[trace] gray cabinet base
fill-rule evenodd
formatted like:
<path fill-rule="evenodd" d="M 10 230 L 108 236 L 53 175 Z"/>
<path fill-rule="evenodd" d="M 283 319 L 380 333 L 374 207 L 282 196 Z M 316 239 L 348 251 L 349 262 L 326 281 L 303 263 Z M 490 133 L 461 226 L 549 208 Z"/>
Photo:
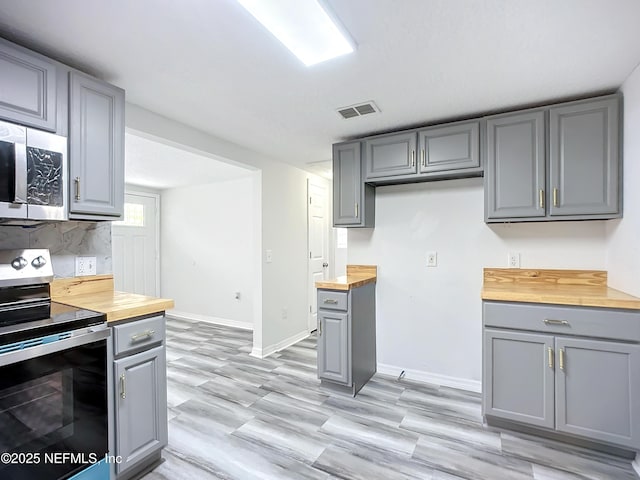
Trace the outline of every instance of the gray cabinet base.
<path fill-rule="evenodd" d="M 495 417 L 488 415 L 484 415 L 485 421 L 488 426 L 497 428 L 503 430 L 511 430 L 513 431 L 541 437 L 557 441 L 569 443 L 578 446 L 629 459 L 634 459 L 636 455 L 635 451 L 607 444 L 591 441 L 584 438 L 562 433 L 555 431 L 523 424 Z"/>
<path fill-rule="evenodd" d="M 142 478 L 156 468 L 165 461 L 161 456 L 161 450 L 150 456 L 138 465 L 130 470 L 118 476 L 118 480 L 136 480 Z"/>

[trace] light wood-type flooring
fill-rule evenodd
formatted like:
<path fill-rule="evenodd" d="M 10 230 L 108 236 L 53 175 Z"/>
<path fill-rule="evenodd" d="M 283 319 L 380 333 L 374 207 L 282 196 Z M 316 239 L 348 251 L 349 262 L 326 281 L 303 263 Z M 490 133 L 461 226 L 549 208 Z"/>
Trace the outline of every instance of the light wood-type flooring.
<path fill-rule="evenodd" d="M 536 437 L 494 429 L 483 425 L 479 394 L 376 374 L 355 398 L 321 388 L 316 375 L 316 340 L 313 336 L 263 360 L 251 357 L 252 332 L 237 329 L 169 318 L 167 325 L 169 444 L 162 454 L 166 461 L 146 476 L 145 480 L 219 479 L 236 480 L 271 479 L 343 479 L 500 480 L 504 479 L 571 480 L 585 479 L 610 480 L 637 479 L 628 460 Z"/>

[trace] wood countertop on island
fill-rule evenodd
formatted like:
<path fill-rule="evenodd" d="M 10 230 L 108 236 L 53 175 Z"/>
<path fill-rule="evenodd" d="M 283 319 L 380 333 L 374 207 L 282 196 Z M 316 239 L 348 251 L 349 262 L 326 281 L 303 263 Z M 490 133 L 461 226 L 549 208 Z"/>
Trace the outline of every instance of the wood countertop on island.
<path fill-rule="evenodd" d="M 636 297 L 607 286 L 607 271 L 586 270 L 513 269 L 485 268 L 482 295 L 482 300 L 552 304 L 640 310 L 640 298 Z"/>
<path fill-rule="evenodd" d="M 97 275 L 91 276 L 54 279 L 50 286 L 50 293 L 52 301 L 80 308 L 84 308 L 106 314 L 107 322 L 111 323 L 139 316 L 162 312 L 175 306 L 173 300 L 146 296 L 137 294 L 115 291 L 114 286 L 113 275 Z"/>
<path fill-rule="evenodd" d="M 345 291 L 362 286 L 366 284 L 376 282 L 377 278 L 377 266 L 373 265 L 347 265 L 346 270 L 347 275 L 338 277 L 330 280 L 317 281 L 315 284 L 316 288 L 321 289 L 340 290 Z"/>

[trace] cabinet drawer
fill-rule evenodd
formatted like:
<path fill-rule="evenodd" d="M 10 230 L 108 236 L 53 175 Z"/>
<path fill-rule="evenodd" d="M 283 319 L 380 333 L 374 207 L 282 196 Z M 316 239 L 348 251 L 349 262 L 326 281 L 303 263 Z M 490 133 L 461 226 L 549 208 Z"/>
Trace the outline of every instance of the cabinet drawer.
<path fill-rule="evenodd" d="M 574 335 L 640 342 L 640 311 L 622 310 L 598 308 L 566 306 L 484 301 L 483 306 L 483 326 L 488 327 L 496 327 L 570 335 Z"/>
<path fill-rule="evenodd" d="M 318 309 L 329 309 L 336 310 L 347 311 L 348 307 L 348 292 L 343 292 L 327 290 L 318 290 Z"/>
<path fill-rule="evenodd" d="M 113 326 L 114 348 L 114 353 L 116 356 L 129 351 L 138 350 L 143 347 L 163 342 L 165 338 L 165 320 L 164 316 L 156 316 L 158 317 L 147 318 L 133 321 L 129 323 L 117 325 Z"/>

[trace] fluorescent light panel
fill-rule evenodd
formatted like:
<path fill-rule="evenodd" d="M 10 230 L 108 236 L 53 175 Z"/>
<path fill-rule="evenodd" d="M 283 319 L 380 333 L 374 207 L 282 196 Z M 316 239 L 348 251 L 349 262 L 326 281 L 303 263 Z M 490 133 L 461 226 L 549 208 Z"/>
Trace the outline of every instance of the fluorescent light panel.
<path fill-rule="evenodd" d="M 236 0 L 248 11 L 279 40 L 307 66 L 316 64 L 354 51 L 354 47 L 341 31 L 317 0 Z"/>

